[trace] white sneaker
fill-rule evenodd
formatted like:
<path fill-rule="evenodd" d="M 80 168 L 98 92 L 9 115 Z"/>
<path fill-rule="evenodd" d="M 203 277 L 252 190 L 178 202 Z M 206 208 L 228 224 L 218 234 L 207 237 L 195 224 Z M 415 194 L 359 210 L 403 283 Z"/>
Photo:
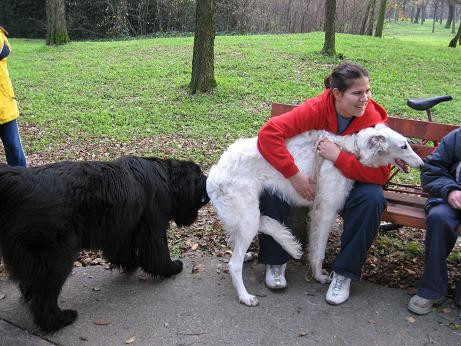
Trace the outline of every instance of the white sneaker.
<path fill-rule="evenodd" d="M 428 313 L 431 312 L 434 305 L 438 305 L 444 302 L 446 298 L 442 297 L 437 299 L 428 299 L 421 297 L 417 295 L 413 295 L 408 304 L 408 309 L 412 312 L 419 315 L 423 315 Z"/>
<path fill-rule="evenodd" d="M 265 283 L 268 288 L 277 290 L 278 289 L 283 289 L 287 287 L 286 277 L 285 279 L 286 262 L 285 264 L 279 265 L 266 265 L 265 282 Z"/>
<path fill-rule="evenodd" d="M 332 271 L 332 280 L 331 282 L 325 298 L 328 304 L 337 305 L 344 303 L 349 297 L 351 279 L 338 274 Z"/>

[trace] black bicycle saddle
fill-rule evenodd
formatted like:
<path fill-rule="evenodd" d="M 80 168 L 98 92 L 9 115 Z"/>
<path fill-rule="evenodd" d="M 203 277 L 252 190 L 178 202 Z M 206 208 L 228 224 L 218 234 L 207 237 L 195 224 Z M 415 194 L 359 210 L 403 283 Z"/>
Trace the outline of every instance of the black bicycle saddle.
<path fill-rule="evenodd" d="M 452 96 L 448 95 L 443 95 L 445 96 L 439 96 L 427 98 L 410 98 L 407 100 L 407 104 L 410 108 L 423 111 L 433 107 L 434 106 L 441 102 L 453 100 Z"/>

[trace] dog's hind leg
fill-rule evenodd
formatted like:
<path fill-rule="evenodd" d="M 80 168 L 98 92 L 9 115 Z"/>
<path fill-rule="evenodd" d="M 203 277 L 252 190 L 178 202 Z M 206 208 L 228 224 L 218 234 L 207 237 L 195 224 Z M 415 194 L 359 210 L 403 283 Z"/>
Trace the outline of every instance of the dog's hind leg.
<path fill-rule="evenodd" d="M 235 198 L 225 199 L 225 203 L 221 204 L 219 200 L 215 200 L 214 204 L 219 215 L 224 224 L 224 228 L 229 235 L 229 243 L 233 249 L 232 255 L 228 265 L 233 284 L 237 291 L 240 302 L 248 306 L 257 306 L 258 300 L 255 296 L 248 293 L 243 282 L 243 269 L 244 257 L 252 241 L 255 237 L 259 229 L 260 217 L 259 202 L 257 196 L 248 195 L 239 196 L 238 200 Z"/>
<path fill-rule="evenodd" d="M 329 210 L 324 206 L 314 204 L 309 214 L 311 222 L 311 225 L 309 235 L 309 261 L 313 276 L 319 283 L 326 283 L 330 281 L 328 276 L 324 272 L 322 266 L 324 258 L 328 239 L 332 226 L 337 214 L 335 210 Z"/>
<path fill-rule="evenodd" d="M 35 323 L 45 332 L 54 332 L 72 323 L 77 317 L 77 312 L 74 310 L 61 310 L 58 306 L 57 300 L 65 281 L 72 269 L 73 259 L 65 258 L 51 254 L 47 254 L 47 266 L 40 276 L 34 281 L 30 287 L 30 308 L 32 312 Z"/>
<path fill-rule="evenodd" d="M 235 226 L 234 244 L 233 251 L 229 264 L 229 270 L 232 280 L 234 286 L 237 290 L 240 302 L 248 306 L 255 306 L 259 303 L 256 296 L 249 294 L 243 282 L 243 269 L 244 257 L 252 241 L 257 233 L 259 225 L 259 217 L 256 219 L 243 221 L 238 223 L 238 226 Z"/>

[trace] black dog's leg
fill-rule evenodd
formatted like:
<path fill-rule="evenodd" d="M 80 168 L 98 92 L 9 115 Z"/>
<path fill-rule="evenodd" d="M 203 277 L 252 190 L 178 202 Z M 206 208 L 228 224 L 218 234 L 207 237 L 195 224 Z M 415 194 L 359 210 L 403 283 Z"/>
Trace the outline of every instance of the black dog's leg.
<path fill-rule="evenodd" d="M 30 285 L 20 284 L 19 287 L 22 297 L 25 302 L 29 302 L 31 300 L 32 290 L 31 286 Z"/>
<path fill-rule="evenodd" d="M 54 332 L 72 323 L 77 317 L 77 312 L 74 310 L 61 310 L 56 303 L 63 284 L 70 273 L 71 267 L 59 273 L 48 273 L 47 279 L 41 282 L 37 282 L 37 286 L 32 288 L 31 301 L 30 307 L 33 315 L 34 321 L 44 332 Z"/>
<path fill-rule="evenodd" d="M 166 277 L 178 274 L 182 271 L 183 265 L 180 260 L 171 260 L 166 233 L 167 225 L 158 229 L 149 229 L 149 227 L 144 226 L 142 231 L 140 233 L 141 235 L 138 239 L 137 244 L 139 251 L 139 266 L 146 272 L 152 275 L 160 275 Z"/>

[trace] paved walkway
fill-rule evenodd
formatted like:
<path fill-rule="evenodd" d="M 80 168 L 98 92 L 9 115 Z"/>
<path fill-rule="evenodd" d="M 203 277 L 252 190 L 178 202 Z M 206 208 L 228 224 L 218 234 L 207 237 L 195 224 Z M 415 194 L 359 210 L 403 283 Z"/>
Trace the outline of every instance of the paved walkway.
<path fill-rule="evenodd" d="M 6 278 L 0 279 L 0 345 L 127 345 L 189 345 L 193 344 L 222 345 L 430 345 L 461 345 L 461 330 L 454 330 L 449 327 L 450 322 L 461 323 L 450 301 L 444 304 L 445 312 L 435 312 L 423 317 L 413 315 L 407 311 L 406 306 L 409 296 L 402 290 L 385 288 L 368 282 L 353 283 L 351 299 L 343 305 L 334 307 L 325 303 L 324 296 L 327 286 L 303 281 L 304 268 L 297 264 L 290 264 L 287 273 L 289 288 L 282 293 L 275 293 L 265 288 L 263 281 L 263 265 L 248 262 L 245 267 L 245 282 L 250 292 L 259 295 L 260 305 L 251 309 L 239 303 L 224 262 L 217 258 L 202 257 L 185 260 L 185 268 L 177 277 L 163 280 L 149 278 L 141 274 L 130 276 L 107 270 L 103 266 L 76 268 L 65 284 L 60 299 L 60 307 L 77 309 L 80 315 L 75 323 L 52 335 L 44 335 L 34 327 L 25 305 L 20 302 L 19 293 L 14 284 Z"/>

